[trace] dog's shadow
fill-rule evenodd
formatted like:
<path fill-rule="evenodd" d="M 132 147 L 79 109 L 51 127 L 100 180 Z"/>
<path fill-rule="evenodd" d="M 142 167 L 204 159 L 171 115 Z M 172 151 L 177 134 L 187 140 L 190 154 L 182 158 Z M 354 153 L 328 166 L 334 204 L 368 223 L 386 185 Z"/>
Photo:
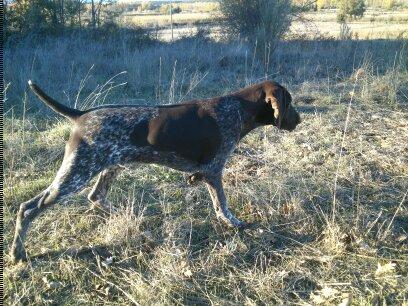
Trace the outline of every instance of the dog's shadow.
<path fill-rule="evenodd" d="M 242 267 L 250 267 L 268 273 L 267 266 L 282 266 L 286 260 L 285 253 L 296 253 L 296 250 L 302 250 L 309 242 L 318 239 L 312 235 L 299 235 L 293 232 L 288 228 L 279 228 L 269 225 L 257 223 L 245 229 L 236 229 L 226 228 L 219 221 L 207 221 L 192 224 L 189 235 L 183 238 L 179 242 L 187 252 L 189 259 L 193 261 L 210 256 L 218 257 L 217 253 L 232 265 Z M 136 269 L 143 274 L 149 274 L 149 264 L 140 266 L 131 257 L 123 258 L 123 249 L 129 246 L 128 242 L 110 244 L 100 244 L 92 247 L 70 248 L 50 251 L 40 254 L 30 256 L 31 266 L 41 265 L 46 261 L 54 261 L 62 259 L 71 259 L 84 262 L 85 266 L 89 265 L 95 268 L 95 273 L 103 266 Z M 284 288 L 303 298 L 307 298 L 318 286 L 317 282 L 309 276 L 301 272 L 293 271 L 284 275 L 282 279 Z M 166 243 L 166 239 L 159 237 L 153 241 L 150 248 L 149 242 L 143 241 L 134 247 L 145 253 L 149 261 L 155 261 L 156 255 L 155 250 L 160 248 Z M 213 265 L 207 269 L 206 274 L 213 275 L 219 274 L 222 268 L 218 265 Z M 188 301 L 190 295 L 182 291 L 175 290 L 173 294 L 182 296 Z M 208 302 L 205 297 L 200 297 L 205 305 Z M 192 294 L 193 299 L 197 298 L 196 294 Z M 224 257 L 226 251 L 230 256 Z M 186 227 L 180 230 L 185 233 Z"/>
<path fill-rule="evenodd" d="M 93 260 L 96 256 L 100 256 L 102 258 L 110 258 L 116 249 L 120 248 L 121 244 L 114 244 L 116 245 L 108 244 L 103 244 L 90 247 L 72 248 L 46 251 L 48 252 L 35 255 L 30 255 L 30 260 L 35 263 L 36 262 L 57 260 L 59 258 L 67 258 L 84 260 L 86 261 Z"/>
<path fill-rule="evenodd" d="M 283 229 L 273 231 L 267 228 L 262 223 L 252 223 L 243 229 L 226 228 L 223 224 L 217 221 L 205 222 L 193 225 L 190 231 L 191 235 L 185 243 L 188 252 L 192 255 L 192 259 L 197 254 L 204 252 L 210 247 L 211 241 L 224 245 L 232 239 L 237 237 L 257 249 L 261 246 L 264 248 L 271 248 L 277 252 L 284 249 L 301 247 L 305 244 L 317 238 L 312 235 L 295 235 Z M 88 246 L 76 248 L 71 247 L 54 250 L 50 250 L 40 254 L 34 254 L 29 256 L 32 263 L 44 261 L 52 261 L 61 258 L 66 258 L 77 259 L 87 261 L 93 261 L 96 257 L 107 258 L 114 256 L 119 253 L 125 247 L 129 245 L 127 241 L 119 243 L 108 243 L 92 246 Z M 144 252 L 152 252 L 156 248 L 162 246 L 165 241 L 165 237 L 160 237 L 150 242 L 143 238 L 141 233 L 137 245 Z M 255 263 L 255 254 L 249 251 L 241 258 L 248 264 Z M 239 252 L 235 255 L 240 256 Z"/>

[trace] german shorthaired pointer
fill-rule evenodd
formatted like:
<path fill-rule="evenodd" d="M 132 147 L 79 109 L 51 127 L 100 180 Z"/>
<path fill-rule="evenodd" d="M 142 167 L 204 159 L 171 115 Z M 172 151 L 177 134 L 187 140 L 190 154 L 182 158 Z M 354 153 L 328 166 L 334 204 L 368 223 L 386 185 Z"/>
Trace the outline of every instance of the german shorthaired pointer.
<path fill-rule="evenodd" d="M 136 162 L 161 164 L 190 174 L 188 182 L 193 183 L 200 180 L 204 181 L 210 194 L 217 217 L 233 227 L 242 227 L 247 225 L 235 217 L 228 208 L 222 184 L 222 173 L 224 165 L 239 141 L 254 128 L 265 125 L 273 125 L 280 129 L 291 131 L 300 123 L 300 117 L 291 104 L 291 96 L 285 88 L 276 82 L 266 81 L 246 88 L 226 96 L 174 105 L 150 106 L 119 106 L 111 105 L 98 107 L 84 111 L 69 108 L 52 99 L 33 83 L 29 81 L 30 88 L 42 101 L 55 111 L 71 120 L 74 125 L 65 149 L 65 153 L 62 164 L 50 186 L 36 196 L 21 205 L 17 216 L 15 234 L 11 251 L 11 256 L 14 262 L 27 259 L 23 244 L 30 222 L 46 209 L 67 196 L 78 192 L 84 188 L 95 175 L 100 174 L 96 183 L 88 197 L 92 204 L 106 206 L 106 195 L 110 184 L 120 168 L 120 164 Z"/>

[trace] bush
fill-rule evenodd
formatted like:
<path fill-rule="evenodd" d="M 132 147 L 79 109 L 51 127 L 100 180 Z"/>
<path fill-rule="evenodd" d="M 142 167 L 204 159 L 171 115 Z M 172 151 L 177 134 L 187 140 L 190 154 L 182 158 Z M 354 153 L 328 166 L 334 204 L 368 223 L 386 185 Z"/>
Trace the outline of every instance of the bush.
<path fill-rule="evenodd" d="M 340 12 L 338 12 L 337 15 L 337 22 L 339 22 L 341 24 L 345 23 L 347 18 L 346 19 L 346 15 L 344 13 Z"/>
<path fill-rule="evenodd" d="M 159 8 L 159 12 L 163 14 L 170 14 L 170 10 L 171 8 L 170 4 L 164 4 Z M 182 11 L 180 7 L 178 6 L 173 6 L 172 9 L 172 13 L 175 14 L 180 13 Z"/>
<path fill-rule="evenodd" d="M 87 10 L 87 5 L 84 1 L 72 0 L 15 0 L 6 9 L 6 18 L 7 32 L 12 33 L 17 32 L 22 34 L 37 33 L 52 33 L 57 34 L 69 29 L 78 27 L 89 26 L 94 28 L 101 25 L 106 21 L 112 21 L 122 12 L 113 10 L 109 10 L 106 8 L 112 4 L 112 0 L 98 0 L 97 5 L 92 6 L 89 21 L 89 13 Z M 97 2 L 94 0 L 93 3 Z"/>
<path fill-rule="evenodd" d="M 396 1 L 394 0 L 385 0 L 384 7 L 389 10 L 391 10 L 395 8 L 396 6 Z"/>
<path fill-rule="evenodd" d="M 317 9 L 321 9 L 332 8 L 336 6 L 336 1 L 334 0 L 317 0 L 316 3 Z"/>
<path fill-rule="evenodd" d="M 342 22 L 340 26 L 340 34 L 339 36 L 340 40 L 351 40 L 352 38 L 352 32 L 349 26 L 344 22 Z"/>
<path fill-rule="evenodd" d="M 306 12 L 317 11 L 318 7 L 317 8 L 317 3 L 314 1 L 303 1 L 297 0 L 299 1 L 294 0 L 293 2 L 292 0 L 292 4 L 291 11 L 292 9 L 292 14 L 296 15 L 297 14 L 305 13 Z"/>
<path fill-rule="evenodd" d="M 63 28 L 65 20 L 67 16 L 61 14 L 61 9 L 57 2 L 46 0 L 16 0 L 13 4 L 13 6 L 10 6 L 6 12 L 8 30 L 14 30 L 19 32 L 40 31 L 47 30 L 58 31 Z"/>
<path fill-rule="evenodd" d="M 153 6 L 151 2 L 147 1 L 148 2 L 142 2 L 140 6 L 139 7 L 139 11 L 143 11 L 141 12 L 152 10 L 153 8 Z"/>
<path fill-rule="evenodd" d="M 67 27 L 71 27 L 82 26 L 81 16 L 86 14 L 86 8 L 84 3 L 80 1 L 74 0 L 52 1 L 54 0 L 16 0 L 6 9 L 7 30 L 11 32 L 16 31 L 21 33 L 33 32 L 31 31 L 42 32 L 46 31 L 54 33 L 60 32 Z"/>
<path fill-rule="evenodd" d="M 342 21 L 343 23 L 347 17 L 354 18 L 361 18 L 365 12 L 366 8 L 364 0 L 339 0 L 338 8 L 339 8 L 338 16 L 337 17 L 338 21 Z"/>
<path fill-rule="evenodd" d="M 175 13 L 181 13 L 182 9 L 178 6 L 177 6 L 173 8 L 173 13 L 177 14 Z"/>
<path fill-rule="evenodd" d="M 267 44 L 274 48 L 277 42 L 289 28 L 291 21 L 291 13 L 292 9 L 291 2 L 286 0 L 220 0 L 220 9 L 223 14 L 227 28 L 231 34 L 240 36 L 247 39 L 252 42 L 258 41 L 258 46 L 263 49 Z"/>

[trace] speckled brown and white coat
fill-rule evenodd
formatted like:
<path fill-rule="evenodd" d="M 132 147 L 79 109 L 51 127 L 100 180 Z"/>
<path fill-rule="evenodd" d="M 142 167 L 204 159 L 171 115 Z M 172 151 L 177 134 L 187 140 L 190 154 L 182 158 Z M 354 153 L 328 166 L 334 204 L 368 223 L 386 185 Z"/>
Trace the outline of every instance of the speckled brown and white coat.
<path fill-rule="evenodd" d="M 90 201 L 96 205 L 106 206 L 106 195 L 109 189 L 110 183 L 124 164 L 133 163 L 153 163 L 167 166 L 190 174 L 188 182 L 194 183 L 200 180 L 204 181 L 209 191 L 217 217 L 232 226 L 241 227 L 247 225 L 232 214 L 228 208 L 222 184 L 222 170 L 227 160 L 240 140 L 253 129 L 259 126 L 272 124 L 281 129 L 293 130 L 300 121 L 300 117 L 291 105 L 291 96 L 284 87 L 275 82 L 265 81 L 226 96 L 174 105 L 152 106 L 119 106 L 109 105 L 82 111 L 69 108 L 52 99 L 36 85 L 29 81 L 31 88 L 38 97 L 55 111 L 68 118 L 74 123 L 71 134 L 66 146 L 63 162 L 51 185 L 35 197 L 21 204 L 17 217 L 15 234 L 11 251 L 12 261 L 25 260 L 26 256 L 23 242 L 30 222 L 48 207 L 66 197 L 82 190 L 92 178 L 100 174 L 88 197 Z"/>

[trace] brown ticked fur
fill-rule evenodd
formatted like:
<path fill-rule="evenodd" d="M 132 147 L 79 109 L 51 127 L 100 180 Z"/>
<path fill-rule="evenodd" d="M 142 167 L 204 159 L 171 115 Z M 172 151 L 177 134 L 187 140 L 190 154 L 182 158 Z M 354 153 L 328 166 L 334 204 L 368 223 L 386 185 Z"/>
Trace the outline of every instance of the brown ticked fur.
<path fill-rule="evenodd" d="M 29 83 L 36 95 L 54 110 L 72 120 L 74 124 L 61 167 L 51 185 L 37 196 L 21 204 L 16 223 L 16 230 L 11 251 L 13 261 L 24 260 L 26 255 L 23 243 L 30 222 L 46 209 L 62 199 L 83 189 L 93 177 L 99 174 L 98 179 L 89 196 L 90 201 L 103 206 L 107 205 L 105 197 L 112 180 L 120 169 L 118 165 L 130 163 L 154 163 L 164 165 L 191 174 L 189 182 L 194 183 L 200 180 L 205 182 L 211 197 L 217 217 L 233 227 L 242 227 L 247 225 L 235 217 L 228 208 L 222 184 L 222 171 L 227 160 L 239 141 L 249 132 L 255 128 L 264 125 L 274 125 L 281 129 L 292 131 L 300 121 L 300 117 L 291 104 L 291 96 L 284 87 L 275 82 L 265 81 L 229 95 L 205 100 L 198 100 L 176 105 L 158 106 L 107 106 L 81 111 L 68 108 L 49 97 L 35 84 Z"/>

